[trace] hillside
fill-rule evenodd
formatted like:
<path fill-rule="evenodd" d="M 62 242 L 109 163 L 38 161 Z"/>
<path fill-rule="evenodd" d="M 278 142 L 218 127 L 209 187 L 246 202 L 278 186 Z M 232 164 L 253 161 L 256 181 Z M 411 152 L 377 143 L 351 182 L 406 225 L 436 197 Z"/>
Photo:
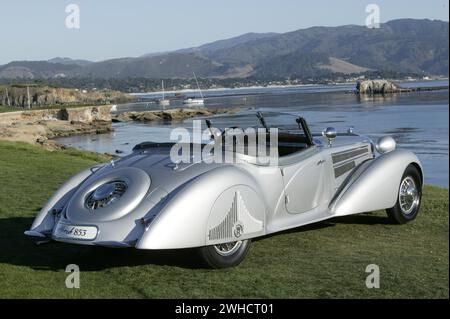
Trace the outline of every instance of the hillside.
<path fill-rule="evenodd" d="M 47 62 L 61 64 L 68 65 L 72 64 L 82 66 L 88 65 L 94 63 L 94 62 L 86 60 L 80 59 L 73 59 L 65 57 L 56 57 L 47 61 Z"/>
<path fill-rule="evenodd" d="M 449 22 L 429 20 L 400 19 L 391 21 L 381 25 L 380 29 L 369 29 L 363 26 L 350 25 L 335 27 L 314 27 L 280 34 L 276 33 L 250 33 L 229 39 L 221 40 L 196 47 L 169 52 L 148 54 L 140 57 L 115 59 L 94 63 L 87 61 L 58 58 L 47 61 L 19 61 L 0 66 L 0 78 L 38 78 L 63 77 L 98 78 L 191 78 L 194 71 L 199 77 L 215 77 L 224 78 L 253 76 L 257 78 L 284 77 L 305 77 L 323 75 L 334 73 L 358 73 L 370 70 L 379 71 L 449 76 Z"/>
<path fill-rule="evenodd" d="M 206 77 L 219 75 L 227 70 L 223 65 L 200 55 L 193 53 L 169 53 L 159 56 L 155 56 L 135 58 L 117 59 L 94 63 L 85 67 L 81 68 L 74 73 L 75 76 L 86 77 L 114 78 L 141 77 L 164 78 L 179 78 L 192 77 L 192 72 L 196 72 L 200 76 Z"/>
<path fill-rule="evenodd" d="M 46 78 L 62 76 L 67 76 L 80 67 L 79 65 L 74 64 L 70 64 L 54 63 L 46 61 L 14 61 L 7 64 L 0 66 L 0 78 L 26 78 L 30 79 L 39 78 Z"/>
<path fill-rule="evenodd" d="M 215 51 L 207 56 L 222 63 L 255 65 L 255 73 L 261 66 L 265 67 L 270 64 L 285 76 L 296 75 L 297 71 L 287 71 L 287 65 L 305 64 L 299 71 L 317 67 L 315 60 L 308 64 L 303 63 L 305 55 L 318 55 L 328 58 L 332 57 L 341 59 L 358 66 L 378 70 L 387 70 L 401 72 L 409 72 L 448 75 L 449 30 L 447 22 L 424 20 L 405 19 L 392 21 L 381 25 L 381 29 L 369 29 L 363 26 L 317 27 L 286 33 L 268 38 L 237 45 L 231 48 Z"/>

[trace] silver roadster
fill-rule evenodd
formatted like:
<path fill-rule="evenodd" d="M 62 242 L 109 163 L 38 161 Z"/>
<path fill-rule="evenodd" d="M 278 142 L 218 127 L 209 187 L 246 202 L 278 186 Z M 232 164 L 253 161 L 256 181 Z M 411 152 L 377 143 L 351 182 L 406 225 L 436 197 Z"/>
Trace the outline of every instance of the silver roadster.
<path fill-rule="evenodd" d="M 423 172 L 420 160 L 411 152 L 397 148 L 394 139 L 388 136 L 382 137 L 375 144 L 367 137 L 356 134 L 350 129 L 344 133 L 338 133 L 332 128 L 327 128 L 320 134 L 312 134 L 304 118 L 300 117 L 293 119 L 294 130 L 278 130 L 273 138 L 274 127 L 268 125 L 264 115 L 258 112 L 255 120 L 257 129 L 252 132 L 236 127 L 220 130 L 213 127 L 214 118 L 205 120 L 210 140 L 166 143 L 147 142 L 136 145 L 131 154 L 106 164 L 95 166 L 78 173 L 62 185 L 40 211 L 26 235 L 67 243 L 153 250 L 194 248 L 203 263 L 209 267 L 220 268 L 238 265 L 244 258 L 250 246 L 251 239 L 335 217 L 385 209 L 389 218 L 395 223 L 402 224 L 412 220 L 417 216 L 420 207 L 423 181 Z M 188 160 L 173 160 L 182 147 L 192 150 L 197 147 L 203 156 L 187 155 Z M 257 140 L 258 154 L 251 153 L 247 144 Z M 233 161 L 212 161 L 211 157 L 228 155 Z"/>

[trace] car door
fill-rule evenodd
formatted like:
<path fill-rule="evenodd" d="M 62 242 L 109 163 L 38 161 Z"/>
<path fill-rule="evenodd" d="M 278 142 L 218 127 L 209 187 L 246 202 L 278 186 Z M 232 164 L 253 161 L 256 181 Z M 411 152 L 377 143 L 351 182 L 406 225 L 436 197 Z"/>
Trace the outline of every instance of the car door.
<path fill-rule="evenodd" d="M 297 214 L 307 212 L 317 207 L 322 202 L 324 197 L 327 192 L 324 188 L 324 178 L 327 165 L 327 156 L 321 152 L 314 152 L 313 154 L 289 165 L 286 165 L 281 168 L 285 190 L 285 198 L 286 208 L 289 213 Z"/>

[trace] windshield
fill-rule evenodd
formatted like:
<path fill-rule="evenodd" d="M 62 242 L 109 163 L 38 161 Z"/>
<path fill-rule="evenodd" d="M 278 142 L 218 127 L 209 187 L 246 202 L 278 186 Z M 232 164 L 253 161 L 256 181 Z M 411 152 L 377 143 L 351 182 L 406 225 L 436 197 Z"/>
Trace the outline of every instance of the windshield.
<path fill-rule="evenodd" d="M 210 140 L 214 138 L 215 144 L 220 139 L 222 145 L 228 150 L 239 153 L 247 154 L 254 153 L 264 144 L 264 154 L 276 150 L 276 156 L 285 156 L 305 149 L 314 144 L 313 138 L 305 120 L 298 116 L 291 114 L 285 114 L 273 112 L 257 112 L 251 110 L 232 114 L 228 114 L 209 117 L 204 119 L 205 126 L 209 127 L 210 135 L 204 136 Z M 261 143 L 261 139 L 266 142 Z"/>
<path fill-rule="evenodd" d="M 242 111 L 237 114 L 223 114 L 206 118 L 210 121 L 212 126 L 221 130 L 235 127 L 244 129 L 252 127 L 253 128 L 265 128 L 259 119 L 258 120 L 257 112 L 253 110 L 249 110 L 247 111 Z M 261 112 L 261 113 L 268 128 L 277 128 L 280 133 L 304 134 L 302 127 L 295 121 L 300 117 L 294 114 L 271 112 Z"/>

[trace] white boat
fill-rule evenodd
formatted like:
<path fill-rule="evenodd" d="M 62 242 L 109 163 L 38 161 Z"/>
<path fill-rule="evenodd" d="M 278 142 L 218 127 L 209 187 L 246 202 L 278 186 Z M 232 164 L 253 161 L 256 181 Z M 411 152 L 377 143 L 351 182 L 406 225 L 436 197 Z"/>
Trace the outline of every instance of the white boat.
<path fill-rule="evenodd" d="M 170 105 L 170 101 L 166 99 L 161 99 L 163 100 L 158 100 L 158 104 L 161 106 L 168 106 Z"/>
<path fill-rule="evenodd" d="M 204 99 L 196 98 L 188 98 L 183 101 L 183 104 L 192 105 L 204 105 Z"/>
<path fill-rule="evenodd" d="M 188 98 L 183 101 L 183 104 L 190 105 L 204 105 L 204 97 L 199 85 L 198 81 L 194 72 L 193 73 L 201 98 Z"/>
<path fill-rule="evenodd" d="M 170 104 L 170 100 L 166 99 L 165 99 L 164 82 L 162 79 L 162 99 L 157 100 L 157 103 L 161 106 L 169 106 Z"/>

